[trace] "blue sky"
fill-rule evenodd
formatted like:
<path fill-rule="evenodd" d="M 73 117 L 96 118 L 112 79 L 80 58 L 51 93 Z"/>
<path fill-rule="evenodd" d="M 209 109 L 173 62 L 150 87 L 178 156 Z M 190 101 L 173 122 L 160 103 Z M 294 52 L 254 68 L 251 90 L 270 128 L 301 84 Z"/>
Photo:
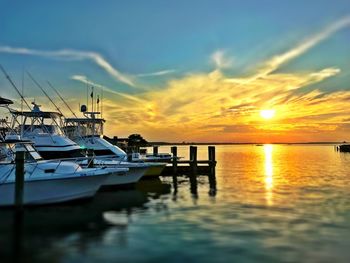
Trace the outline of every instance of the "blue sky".
<path fill-rule="evenodd" d="M 175 81 L 179 86 L 191 76 L 209 76 L 213 71 L 218 71 L 226 78 L 242 78 L 253 75 L 270 59 L 291 50 L 299 44 L 338 21 L 350 16 L 350 2 L 341 0 L 331 1 L 276 1 L 269 0 L 221 1 L 54 1 L 0 1 L 0 56 L 0 61 L 17 83 L 20 83 L 23 70 L 28 70 L 42 82 L 49 80 L 69 98 L 76 97 L 75 103 L 86 97 L 83 81 L 72 80 L 72 76 L 85 76 L 92 82 L 117 92 L 150 102 L 159 106 L 153 99 L 152 91 L 166 92 Z M 346 24 L 306 51 L 280 65 L 268 74 L 301 74 L 320 71 L 327 68 L 340 69 L 336 76 L 304 85 L 292 93 L 299 94 L 318 89 L 327 93 L 343 90 L 349 90 L 350 76 L 350 27 Z M 122 134 L 147 126 L 147 130 L 140 130 L 152 138 L 152 125 L 150 121 L 134 128 L 122 128 Z M 1 94 L 16 98 L 16 94 L 10 88 L 5 79 L 0 77 Z M 110 94 L 110 104 L 130 106 L 120 94 Z M 25 89 L 30 91 L 31 96 L 41 96 L 40 91 L 25 77 Z M 39 52 L 58 52 L 69 49 L 69 54 L 62 55 L 52 54 L 43 54 Z M 203 140 L 208 134 L 203 131 L 203 135 L 189 136 L 185 138 Z M 101 58 L 107 62 L 113 72 L 97 62 Z M 161 121 L 165 115 L 157 110 L 157 118 L 151 122 Z M 214 132 L 221 132 L 220 138 L 227 136 L 224 126 Z M 111 126 L 122 124 L 110 122 L 109 133 L 118 132 Z M 239 125 L 258 125 L 247 120 Z M 186 112 L 181 116 L 177 116 L 177 120 L 186 120 Z M 177 139 L 180 135 L 174 135 L 163 139 Z M 164 124 L 170 130 L 173 122 Z M 203 103 L 193 106 L 194 108 L 203 107 Z M 27 53 L 19 52 L 19 48 L 25 49 Z M 175 104 L 174 115 L 179 114 Z M 224 125 L 224 121 L 212 125 Z M 164 134 L 157 132 L 154 137 Z M 236 131 L 234 138 L 240 136 Z M 181 105 L 190 103 L 185 100 Z M 165 112 L 171 115 L 171 109 Z M 202 98 L 199 91 L 198 98 Z M 260 107 L 257 103 L 253 107 Z"/>

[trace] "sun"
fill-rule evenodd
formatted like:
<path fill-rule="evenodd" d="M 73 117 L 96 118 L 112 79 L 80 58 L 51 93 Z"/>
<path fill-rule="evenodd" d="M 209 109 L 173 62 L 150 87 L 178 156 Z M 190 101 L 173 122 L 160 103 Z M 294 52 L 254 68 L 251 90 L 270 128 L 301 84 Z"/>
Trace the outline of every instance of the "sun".
<path fill-rule="evenodd" d="M 271 109 L 264 109 L 266 110 L 261 110 L 260 112 L 260 116 L 265 119 L 269 119 L 273 118 L 275 114 L 275 110 Z"/>

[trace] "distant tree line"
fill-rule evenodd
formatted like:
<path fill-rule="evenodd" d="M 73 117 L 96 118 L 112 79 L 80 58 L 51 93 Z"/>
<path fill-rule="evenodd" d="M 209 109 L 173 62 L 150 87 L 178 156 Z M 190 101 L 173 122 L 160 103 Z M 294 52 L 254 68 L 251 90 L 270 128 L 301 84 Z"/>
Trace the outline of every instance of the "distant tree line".
<path fill-rule="evenodd" d="M 132 134 L 128 136 L 128 146 L 132 146 L 143 147 L 147 146 L 148 144 L 147 140 L 146 140 L 139 134 Z"/>

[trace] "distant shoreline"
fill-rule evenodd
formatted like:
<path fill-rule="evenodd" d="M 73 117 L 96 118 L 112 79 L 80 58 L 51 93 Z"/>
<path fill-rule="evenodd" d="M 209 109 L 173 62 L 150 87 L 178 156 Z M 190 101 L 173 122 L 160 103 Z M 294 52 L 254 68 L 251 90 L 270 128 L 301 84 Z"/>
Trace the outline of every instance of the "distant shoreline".
<path fill-rule="evenodd" d="M 256 145 L 258 146 L 266 144 L 270 144 L 289 145 L 337 145 L 346 143 L 348 142 L 275 142 L 267 143 L 251 142 L 247 143 L 227 142 L 181 142 L 183 143 L 175 142 L 149 142 L 150 147 L 151 146 L 156 145 L 160 146 L 175 145 Z"/>

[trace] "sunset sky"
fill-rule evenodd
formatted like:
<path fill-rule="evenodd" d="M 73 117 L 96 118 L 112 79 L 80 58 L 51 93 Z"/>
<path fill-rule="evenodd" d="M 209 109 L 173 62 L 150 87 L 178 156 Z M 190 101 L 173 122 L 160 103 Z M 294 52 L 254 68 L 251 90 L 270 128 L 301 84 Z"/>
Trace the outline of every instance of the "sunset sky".
<path fill-rule="evenodd" d="M 323 1 L 319 0 L 271 1 L 252 0 L 238 1 L 233 0 L 135 1 L 34 1 L 10 1 L 0 0 L 0 64 L 4 66 L 20 89 L 23 84 L 25 97 L 43 105 L 42 109 L 51 110 L 55 109 L 23 71 L 29 71 L 45 88 L 48 80 L 59 90 L 73 108 L 78 111 L 79 104 L 85 104 L 87 96 L 87 83 L 94 86 L 96 96 L 104 89 L 104 117 L 107 121 L 105 129 L 106 135 L 123 137 L 133 133 L 140 133 L 149 141 L 273 142 L 350 141 L 350 0 Z M 4 76 L 0 75 L 0 96 L 20 101 Z M 59 104 L 64 107 L 50 89 L 46 89 Z"/>

